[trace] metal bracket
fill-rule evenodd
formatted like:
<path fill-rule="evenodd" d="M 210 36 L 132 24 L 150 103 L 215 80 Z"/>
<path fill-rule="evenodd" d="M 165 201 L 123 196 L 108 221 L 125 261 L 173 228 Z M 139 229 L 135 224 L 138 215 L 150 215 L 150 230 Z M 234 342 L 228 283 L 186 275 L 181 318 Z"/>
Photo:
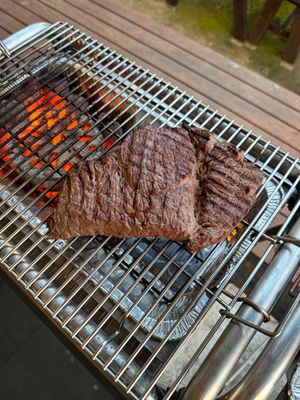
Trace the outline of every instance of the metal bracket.
<path fill-rule="evenodd" d="M 2 41 L 0 41 L 0 56 L 3 55 L 8 58 L 12 57 L 12 52 L 16 50 L 20 47 L 23 46 L 43 33 L 53 25 L 43 22 L 38 23 L 34 23 L 26 27 L 25 27 L 9 36 Z"/>
<path fill-rule="evenodd" d="M 293 244 L 299 247 L 300 247 L 300 239 L 298 239 L 294 237 L 286 235 L 287 236 L 280 236 L 276 235 L 272 237 L 278 241 L 282 241 L 284 242 Z"/>
<path fill-rule="evenodd" d="M 279 325 L 274 331 L 270 331 L 265 329 L 258 325 L 252 323 L 230 312 L 225 309 L 219 310 L 220 314 L 237 321 L 262 333 L 271 338 L 275 338 L 280 336 L 290 316 L 293 312 L 297 305 L 300 301 L 300 292 L 292 297 L 296 297 L 291 307 Z M 238 299 L 237 302 L 242 302 L 248 305 L 254 309 L 258 312 L 263 316 L 263 322 L 268 322 L 271 316 L 266 310 L 248 298 L 243 296 Z M 294 285 L 299 283 L 300 277 L 299 276 Z"/>
<path fill-rule="evenodd" d="M 4 55 L 6 58 L 10 58 L 11 57 L 11 53 L 8 48 L 3 41 L 0 41 L 0 55 Z"/>
<path fill-rule="evenodd" d="M 280 335 L 281 331 L 281 329 L 277 329 L 274 331 L 270 331 L 261 327 L 234 314 L 225 309 L 220 309 L 220 314 L 237 321 L 262 333 L 269 337 L 274 338 Z M 250 299 L 246 297 L 241 297 L 236 301 L 241 302 L 242 302 L 246 304 L 254 309 L 261 314 L 263 318 L 263 322 L 267 322 L 270 321 L 270 314 L 263 308 L 254 302 Z"/>

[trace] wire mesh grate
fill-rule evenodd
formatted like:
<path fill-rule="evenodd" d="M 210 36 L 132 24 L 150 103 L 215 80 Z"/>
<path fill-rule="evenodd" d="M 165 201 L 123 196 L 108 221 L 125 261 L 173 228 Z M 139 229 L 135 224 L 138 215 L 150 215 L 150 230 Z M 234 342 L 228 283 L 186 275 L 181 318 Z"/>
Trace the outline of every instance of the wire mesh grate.
<path fill-rule="evenodd" d="M 190 339 L 194 331 L 216 306 L 230 311 L 277 244 L 267 233 L 268 227 L 287 203 L 299 183 L 299 163 L 291 157 L 189 95 L 66 23 L 58 23 L 51 26 L 45 34 L 13 52 L 11 58 L 2 60 L 0 75 L 0 210 L 0 256 L 4 269 L 69 336 L 100 368 L 102 372 L 121 385 L 130 398 L 143 399 L 159 396 L 168 399 L 183 385 L 183 380 L 209 344 L 215 340 L 226 318 L 215 311 L 216 318 L 211 329 L 203 335 L 202 341 L 176 374 L 165 384 L 165 373 L 174 362 L 178 353 Z M 127 136 L 133 128 L 144 123 L 177 126 L 183 122 L 207 129 L 216 134 L 220 140 L 230 141 L 243 150 L 249 160 L 255 163 L 265 174 L 265 180 L 258 194 L 258 203 L 238 229 L 227 239 L 196 254 L 190 254 L 178 243 L 163 239 L 118 239 L 111 237 L 78 238 L 68 241 L 48 239 L 45 222 L 53 210 L 61 181 L 71 166 L 78 161 L 97 158 L 108 152 Z M 226 296 L 226 288 L 245 260 L 261 239 L 268 239 L 266 251 L 240 289 L 231 297 Z M 295 205 L 278 231 L 280 236 L 294 219 L 299 205 Z"/>

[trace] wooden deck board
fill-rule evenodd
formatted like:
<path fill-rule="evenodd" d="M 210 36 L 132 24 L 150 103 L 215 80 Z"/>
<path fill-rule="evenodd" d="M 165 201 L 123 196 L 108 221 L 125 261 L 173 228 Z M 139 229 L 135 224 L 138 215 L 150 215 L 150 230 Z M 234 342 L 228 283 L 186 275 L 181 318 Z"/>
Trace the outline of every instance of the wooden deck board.
<path fill-rule="evenodd" d="M 12 17 L 9 15 L 4 11 L 0 10 L 0 27 L 11 33 L 16 31 L 22 28 L 24 25 L 17 20 L 16 18 Z M 0 2 L 1 8 L 2 9 L 4 5 L 2 2 Z"/>
<path fill-rule="evenodd" d="M 28 25 L 35 22 L 40 22 L 42 18 L 38 15 L 34 13 L 33 9 L 29 10 L 13 1 L 14 0 L 3 0 L 5 1 L 0 1 L 0 9 L 7 14 L 14 18 L 20 22 L 25 25 Z"/>
<path fill-rule="evenodd" d="M 290 126 L 300 130 L 299 111 L 292 110 L 284 104 L 253 87 L 246 84 L 232 75 L 232 79 L 228 79 L 228 74 L 212 64 L 208 63 L 204 60 L 173 44 L 160 38 L 157 34 L 149 32 L 144 36 L 144 29 L 137 25 L 117 15 L 111 11 L 108 12 L 104 7 L 95 7 L 92 1 L 80 0 L 66 0 L 66 2 L 80 8 L 85 7 L 86 12 L 91 15 L 97 15 L 100 20 L 104 23 L 106 20 L 113 27 L 133 38 L 137 38 L 143 44 L 161 54 L 165 54 L 170 59 L 198 74 L 206 80 L 224 89 L 249 103 L 255 105 L 272 116 L 277 116 L 278 119 Z M 101 0 L 96 0 L 97 2 L 106 4 Z"/>
<path fill-rule="evenodd" d="M 204 101 L 244 126 L 296 156 L 300 156 L 300 97 L 264 78 L 242 67 L 232 68 L 230 61 L 225 57 L 142 15 L 126 8 L 112 0 L 2 0 L 0 4 L 0 36 L 15 31 L 23 26 L 38 20 L 52 22 L 59 20 L 66 20 L 129 57 Z"/>
<path fill-rule="evenodd" d="M 6 37 L 11 33 L 0 26 L 0 40 L 5 38 Z"/>

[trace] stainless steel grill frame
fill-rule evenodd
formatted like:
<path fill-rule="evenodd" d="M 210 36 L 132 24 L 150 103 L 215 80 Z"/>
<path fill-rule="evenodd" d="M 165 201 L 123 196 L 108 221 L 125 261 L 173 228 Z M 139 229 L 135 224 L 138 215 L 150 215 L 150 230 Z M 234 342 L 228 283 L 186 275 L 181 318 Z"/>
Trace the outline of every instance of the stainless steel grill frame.
<path fill-rule="evenodd" d="M 95 237 L 79 243 L 77 238 L 68 242 L 47 240 L 45 222 L 53 197 L 40 206 L 39 202 L 63 177 L 62 165 L 53 166 L 45 158 L 43 166 L 27 178 L 30 167 L 20 170 L 24 162 L 21 156 L 27 144 L 16 155 L 0 165 L 0 258 L 2 269 L 33 301 L 48 317 L 87 357 L 111 382 L 115 382 L 124 396 L 131 399 L 170 398 L 182 387 L 183 380 L 197 361 L 203 356 L 202 365 L 185 394 L 185 398 L 214 399 L 221 390 L 243 351 L 257 330 L 273 336 L 259 325 L 276 304 L 284 288 L 288 286 L 297 266 L 300 253 L 295 244 L 282 243 L 279 239 L 268 234 L 268 227 L 296 191 L 300 181 L 300 166 L 297 160 L 199 101 L 66 23 L 60 22 L 53 25 L 39 24 L 26 28 L 25 33 L 8 38 L 0 48 L 0 100 L 36 74 L 41 85 L 54 90 L 67 80 L 73 94 L 80 90 L 83 101 L 88 105 L 91 127 L 98 126 L 110 134 L 104 138 L 100 134 L 87 144 L 82 144 L 80 151 L 95 141 L 95 149 L 86 152 L 83 159 L 90 157 L 97 150 L 101 151 L 103 143 L 112 137 L 117 145 L 134 127 L 145 121 L 163 126 L 167 124 L 177 126 L 183 122 L 208 129 L 222 139 L 233 143 L 244 151 L 247 157 L 264 171 L 266 180 L 259 192 L 270 182 L 276 181 L 274 191 L 250 221 L 244 221 L 245 227 L 224 254 L 221 243 L 213 247 L 200 268 L 206 269 L 218 255 L 218 266 L 202 281 L 199 277 L 199 271 L 189 274 L 174 300 L 168 304 L 152 328 L 145 332 L 142 324 L 170 289 L 178 277 L 187 273 L 186 268 L 197 255 L 191 254 L 161 290 L 156 300 L 139 320 L 134 320 L 130 313 L 158 283 L 161 277 L 184 250 L 183 245 L 170 257 L 161 271 L 148 285 L 126 312 L 120 305 L 143 280 L 155 261 L 164 254 L 172 242 L 168 241 L 157 252 L 157 256 L 148 264 L 118 301 L 112 301 L 112 296 L 148 252 L 157 246 L 159 239 L 150 242 L 141 254 L 128 265 L 126 271 L 105 294 L 99 289 L 125 261 L 143 239 L 137 239 L 116 258 L 117 251 L 124 245 L 126 239 L 101 238 L 88 257 L 80 259 L 81 254 L 92 245 Z M 216 302 L 220 304 L 222 311 L 214 325 L 168 388 L 162 386 L 162 378 L 166 370 L 171 367 L 176 356 Z M 228 285 L 254 247 L 263 239 L 268 243 L 265 253 L 236 293 L 228 293 Z M 168 330 L 164 338 L 157 340 L 155 332 L 188 291 L 192 284 L 199 289 L 181 315 Z M 185 335 L 175 342 L 169 339 L 204 294 L 208 296 L 207 304 L 197 315 Z M 291 230 L 290 236 L 300 239 L 300 223 L 296 221 L 300 203 L 298 198 L 285 221 L 278 229 L 277 236 L 285 235 Z M 245 301 L 243 294 L 275 247 L 276 251 L 267 270 Z M 215 288 L 212 283 L 250 236 L 251 243 Z M 291 310 L 273 335 L 278 337 L 282 331 L 287 332 L 299 306 L 299 296 L 291 304 Z M 258 229 L 256 224 L 279 191 L 284 192 L 268 222 Z M 49 183 L 50 177 L 41 175 L 48 168 L 52 168 L 51 175 L 57 174 L 59 178 L 33 198 L 32 194 L 44 183 Z M 203 355 L 205 350 L 223 331 L 228 316 L 233 319 L 208 357 Z M 98 272 L 109 260 L 113 260 L 111 271 L 95 281 Z M 97 99 L 92 102 L 88 99 L 86 83 L 96 88 Z M 88 270 L 89 262 L 103 251 L 103 256 L 97 268 Z M 0 141 L 0 154 L 8 156 L 7 143 Z M 299 343 L 294 341 L 294 347 L 286 357 L 288 363 Z M 58 152 L 57 158 L 73 146 L 72 142 Z M 242 300 L 242 305 L 238 312 L 232 310 L 235 304 Z M 76 155 L 74 151 L 63 163 L 71 161 Z M 63 99 L 68 99 L 68 94 L 59 93 Z M 25 91 L 20 97 L 25 99 L 29 94 Z M 34 178 L 40 176 L 39 182 L 35 183 Z M 0 115 L 1 126 L 5 116 Z M 52 145 L 51 151 L 61 145 Z M 238 317 L 241 323 L 233 322 Z M 102 104 L 109 94 L 109 100 Z M 105 116 L 98 113 L 105 110 Z M 235 396 L 239 389 L 230 395 Z"/>

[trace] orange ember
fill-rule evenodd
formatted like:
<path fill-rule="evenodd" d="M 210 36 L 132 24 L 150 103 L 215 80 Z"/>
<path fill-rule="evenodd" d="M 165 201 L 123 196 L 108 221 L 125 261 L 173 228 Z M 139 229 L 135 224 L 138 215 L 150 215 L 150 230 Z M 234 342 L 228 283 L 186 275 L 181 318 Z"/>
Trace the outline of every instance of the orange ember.
<path fill-rule="evenodd" d="M 18 136 L 21 140 L 24 137 L 28 136 L 34 129 L 34 126 L 30 125 L 22 131 Z"/>
<path fill-rule="evenodd" d="M 42 166 L 42 162 L 38 160 L 40 159 L 37 157 L 33 157 L 30 161 L 30 162 L 33 166 L 36 169 L 40 168 Z"/>
<path fill-rule="evenodd" d="M 68 101 L 44 86 L 22 102 L 28 113 L 27 119 L 27 123 L 24 124 L 22 119 L 22 129 L 16 120 L 16 127 L 11 133 L 4 127 L 0 128 L 0 152 L 3 153 L 0 158 L 0 161 L 7 163 L 4 167 L 13 167 L 12 161 L 16 159 L 20 153 L 27 158 L 32 167 L 36 169 L 43 167 L 47 163 L 47 172 L 56 168 L 60 168 L 67 173 L 73 165 L 73 161 L 64 161 L 71 158 L 72 154 L 72 141 L 77 147 L 76 161 L 81 161 L 88 153 L 105 150 L 109 149 L 114 144 L 115 138 L 108 138 L 109 132 L 104 132 L 104 141 L 101 148 L 92 141 L 101 133 L 98 127 L 87 122 L 88 116 L 84 114 L 80 110 L 76 108 L 76 101 Z M 119 111 L 123 111 L 124 105 L 119 103 L 123 100 L 119 97 L 114 98 L 116 95 L 112 92 L 108 94 L 101 90 L 99 85 L 90 86 L 88 83 L 85 88 L 91 101 L 99 100 L 101 96 L 101 104 L 105 103 L 105 107 L 103 111 L 110 111 L 116 107 Z M 48 192 L 47 197 L 53 194 L 53 196 L 58 192 Z M 99 137 L 98 144 L 103 138 Z M 100 91 L 95 94 L 96 89 Z M 18 148 L 18 153 L 14 150 Z M 82 146 L 87 143 L 86 147 Z M 66 150 L 64 146 L 68 146 Z"/>
<path fill-rule="evenodd" d="M 18 173 L 17 168 L 23 168 L 23 160 L 20 161 L 20 155 L 28 160 L 24 168 L 30 167 L 34 172 L 43 167 L 39 174 L 38 183 L 41 175 L 46 178 L 43 182 L 49 177 L 55 181 L 58 177 L 53 170 L 59 169 L 67 172 L 73 167 L 74 163 L 82 160 L 92 153 L 95 160 L 105 150 L 109 149 L 115 143 L 115 138 L 109 138 L 110 132 L 106 131 L 101 136 L 101 131 L 97 125 L 89 122 L 89 114 L 85 114 L 85 110 L 95 111 L 93 107 L 85 108 L 87 102 L 79 100 L 75 93 L 66 94 L 68 101 L 48 88 L 44 87 L 36 91 L 19 105 L 21 111 L 16 107 L 16 118 L 8 124 L 0 127 L 0 161 L 1 165 L 0 176 Z M 86 84 L 85 89 L 90 101 L 99 103 L 99 106 L 103 107 L 101 111 L 117 113 L 125 109 L 125 104 L 121 104 L 122 99 L 112 92 L 108 94 L 97 85 Z M 35 197 L 41 196 L 38 204 L 43 205 L 47 203 L 56 204 L 58 192 L 54 191 L 46 192 L 48 184 L 40 183 L 35 187 L 39 187 L 31 195 Z M 67 87 L 59 86 L 60 90 L 67 93 Z"/>
<path fill-rule="evenodd" d="M 235 238 L 238 237 L 239 232 L 244 229 L 244 225 L 241 223 L 239 223 L 232 231 L 227 237 L 227 241 L 230 242 Z"/>
<path fill-rule="evenodd" d="M 54 168 L 55 166 L 56 168 L 57 164 L 58 159 L 57 161 L 58 153 L 56 152 L 52 152 L 50 155 L 51 164 Z"/>
<path fill-rule="evenodd" d="M 0 142 L 5 144 L 1 146 L 4 152 L 8 151 L 8 145 L 6 143 L 9 139 L 10 138 L 10 134 L 7 132 L 6 132 L 1 136 L 0 137 Z M 5 163 L 8 163 L 10 160 L 10 156 L 8 155 L 6 155 L 3 157 L 2 158 Z"/>
<path fill-rule="evenodd" d="M 74 121 L 70 124 L 67 126 L 67 130 L 71 130 L 75 128 L 78 124 L 78 121 L 76 120 Z"/>
<path fill-rule="evenodd" d="M 103 149 L 106 150 L 110 148 L 114 142 L 115 141 L 111 138 L 107 139 L 103 144 Z"/>
<path fill-rule="evenodd" d="M 48 192 L 44 195 L 49 199 L 54 197 L 59 193 L 54 191 L 52 192 Z"/>
<path fill-rule="evenodd" d="M 59 133 L 59 134 L 55 136 L 52 140 L 53 141 L 51 141 L 54 146 L 56 145 L 64 139 L 64 137 L 62 133 Z"/>
<path fill-rule="evenodd" d="M 83 130 L 88 131 L 90 128 L 91 130 L 91 125 L 87 123 L 83 125 Z"/>
<path fill-rule="evenodd" d="M 1 138 L 0 136 L 0 140 L 3 144 L 4 143 L 10 138 L 10 135 L 7 131 Z"/>
<path fill-rule="evenodd" d="M 24 104 L 29 114 L 28 117 L 30 124 L 15 136 L 19 140 L 18 147 L 27 147 L 22 154 L 25 157 L 30 158 L 30 162 L 33 167 L 37 169 L 41 167 L 45 163 L 39 157 L 37 152 L 41 147 L 42 143 L 38 137 L 42 137 L 48 131 L 51 137 L 51 144 L 55 147 L 59 146 L 65 139 L 65 135 L 63 129 L 70 131 L 78 126 L 79 122 L 73 108 L 71 108 L 69 103 L 56 93 L 50 90 L 46 94 L 46 88 L 42 88 L 32 96 L 25 100 Z M 0 142 L 5 144 L 0 147 L 2 151 L 8 153 L 10 148 L 4 143 L 11 138 L 10 132 L 6 132 L 0 136 Z M 48 157 L 52 167 L 57 167 L 59 153 L 53 150 Z M 68 162 L 62 167 L 64 171 L 68 171 L 72 166 L 72 162 Z M 91 140 L 93 136 L 85 135 L 82 139 L 80 134 L 79 137 L 84 142 Z M 89 124 L 85 123 L 83 127 L 79 130 L 85 131 L 91 127 Z M 7 162 L 11 159 L 6 153 L 1 159 Z M 61 132 L 56 131 L 61 128 Z M 61 121 L 62 125 L 58 125 Z"/>
<path fill-rule="evenodd" d="M 91 140 L 92 138 L 92 136 L 89 135 L 83 136 L 78 139 L 83 142 L 87 142 Z"/>
<path fill-rule="evenodd" d="M 122 97 L 113 91 L 107 94 L 107 89 L 102 89 L 100 83 L 96 83 L 91 80 L 87 82 L 83 83 L 85 78 L 80 78 L 81 85 L 81 90 L 87 92 L 90 98 L 93 103 L 98 103 L 98 106 L 107 105 L 100 111 L 105 113 L 112 112 L 113 115 L 117 115 L 125 110 L 127 104 L 124 102 Z"/>
<path fill-rule="evenodd" d="M 106 138 L 108 139 L 104 142 L 102 146 L 104 150 L 108 150 L 113 144 L 115 142 L 115 138 L 111 137 L 110 138 Z M 110 134 L 110 132 L 109 131 L 105 131 L 103 135 L 104 137 L 105 138 L 109 136 Z"/>
<path fill-rule="evenodd" d="M 7 155 L 1 158 L 3 159 L 5 163 L 10 161 L 10 156 Z"/>
<path fill-rule="evenodd" d="M 25 150 L 23 154 L 25 157 L 29 157 L 32 153 L 28 148 L 27 150 Z"/>
<path fill-rule="evenodd" d="M 68 110 L 64 109 L 58 113 L 58 118 L 60 119 L 62 119 L 66 116 L 67 112 L 67 111 Z"/>
<path fill-rule="evenodd" d="M 62 167 L 65 172 L 66 172 L 72 167 L 72 163 L 70 162 L 68 162 Z"/>
<path fill-rule="evenodd" d="M 56 118 L 51 118 L 47 121 L 47 125 L 50 129 L 53 125 L 56 125 L 54 124 L 58 121 L 57 120 Z"/>

